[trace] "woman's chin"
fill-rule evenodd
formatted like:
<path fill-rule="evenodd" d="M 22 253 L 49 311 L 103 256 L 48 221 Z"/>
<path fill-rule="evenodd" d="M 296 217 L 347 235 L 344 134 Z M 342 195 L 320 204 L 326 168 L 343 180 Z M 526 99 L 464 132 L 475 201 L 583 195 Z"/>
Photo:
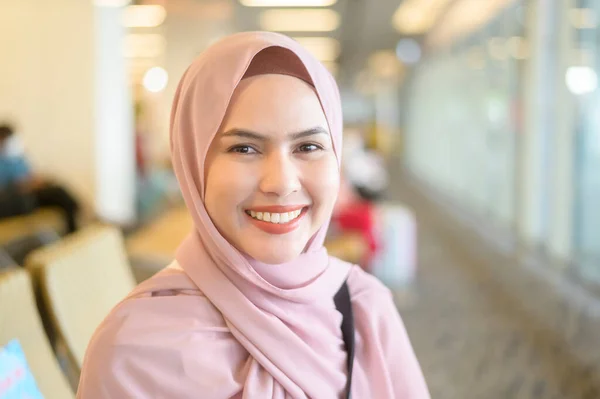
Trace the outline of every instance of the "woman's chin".
<path fill-rule="evenodd" d="M 254 253 L 247 254 L 252 258 L 262 263 L 271 265 L 275 265 L 287 263 L 292 261 L 296 259 L 301 254 L 296 252 L 286 252 L 284 253 L 280 252 L 272 253 L 274 252 L 269 253 L 261 252 L 260 254 Z"/>
<path fill-rule="evenodd" d="M 276 265 L 290 262 L 296 259 L 301 255 L 308 240 L 302 235 L 293 234 L 285 235 L 269 235 L 265 238 L 260 233 L 252 232 L 247 233 L 255 236 L 247 236 L 238 243 L 241 245 L 234 245 L 241 249 L 248 257 L 264 264 Z M 304 245 L 298 244 L 303 242 Z"/>

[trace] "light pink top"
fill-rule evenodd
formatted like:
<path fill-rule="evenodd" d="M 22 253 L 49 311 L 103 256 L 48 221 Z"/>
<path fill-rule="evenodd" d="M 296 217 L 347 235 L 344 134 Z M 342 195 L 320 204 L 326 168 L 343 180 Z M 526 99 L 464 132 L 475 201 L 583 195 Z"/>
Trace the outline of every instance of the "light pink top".
<path fill-rule="evenodd" d="M 343 381 L 338 382 L 336 394 L 328 397 L 326 387 L 318 386 L 312 370 L 296 369 L 292 378 L 302 378 L 306 383 L 306 391 L 289 392 L 248 352 L 231 331 L 222 315 L 182 270 L 169 268 L 139 286 L 128 299 L 117 306 L 96 332 L 88 350 L 77 398 L 94 399 L 139 398 L 223 399 L 230 398 L 266 398 L 271 399 L 340 397 L 344 386 Z M 380 282 L 357 267 L 352 267 L 348 279 L 355 319 L 356 345 L 352 393 L 354 399 L 386 398 L 427 399 L 429 395 L 417 361 L 389 291 Z M 320 332 L 318 313 L 328 313 L 330 320 L 328 326 L 336 342 L 334 349 L 313 334 L 300 337 L 316 351 L 342 351 L 343 340 L 338 332 L 341 318 L 331 301 L 320 305 L 304 306 L 304 319 L 298 329 Z M 293 365 L 295 359 L 286 349 L 285 342 L 273 342 L 268 330 L 262 332 L 265 345 L 273 345 L 280 352 L 273 355 L 285 358 Z M 343 372 L 345 366 L 343 357 L 338 357 L 333 371 Z"/>
<path fill-rule="evenodd" d="M 78 394 L 82 399 L 148 398 L 178 398 L 229 399 L 340 398 L 344 392 L 346 379 L 346 357 L 340 327 L 342 317 L 335 308 L 333 297 L 347 278 L 355 314 L 356 346 L 352 392 L 354 399 L 389 398 L 429 399 L 423 377 L 389 291 L 376 280 L 357 268 L 328 255 L 323 244 L 328 225 L 323 225 L 298 258 L 286 264 L 266 265 L 241 253 L 220 235 L 204 208 L 204 162 L 208 148 L 225 114 L 232 94 L 256 55 L 269 48 L 278 47 L 293 55 L 294 60 L 272 59 L 285 69 L 292 65 L 294 73 L 313 85 L 327 119 L 338 160 L 341 153 L 342 118 L 339 94 L 335 81 L 323 66 L 295 41 L 277 33 L 250 32 L 230 36 L 213 45 L 190 66 L 179 84 L 171 116 L 171 140 L 173 165 L 187 206 L 194 221 L 195 228 L 181 245 L 176 256 L 177 263 L 141 285 L 109 315 L 96 332 L 86 353 Z M 301 73 L 294 61 L 301 63 Z"/>

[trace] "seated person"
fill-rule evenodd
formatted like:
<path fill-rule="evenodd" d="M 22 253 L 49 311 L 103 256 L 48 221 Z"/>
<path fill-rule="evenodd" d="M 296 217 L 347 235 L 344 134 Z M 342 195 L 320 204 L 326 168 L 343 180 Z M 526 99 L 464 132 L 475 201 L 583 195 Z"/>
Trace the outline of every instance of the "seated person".
<path fill-rule="evenodd" d="M 4 218 L 28 214 L 40 207 L 54 207 L 60 209 L 64 215 L 68 233 L 74 232 L 77 228 L 77 216 L 79 205 L 72 195 L 62 187 L 38 176 L 33 173 L 23 153 L 16 147 L 13 127 L 3 123 L 0 127 L 0 218 Z"/>
<path fill-rule="evenodd" d="M 354 187 L 346 176 L 342 175 L 340 185 L 340 190 L 332 217 L 327 247 L 330 252 L 343 259 L 361 265 L 366 271 L 370 271 L 371 263 L 379 248 L 376 214 L 376 205 L 368 199 L 363 197 L 361 192 Z"/>

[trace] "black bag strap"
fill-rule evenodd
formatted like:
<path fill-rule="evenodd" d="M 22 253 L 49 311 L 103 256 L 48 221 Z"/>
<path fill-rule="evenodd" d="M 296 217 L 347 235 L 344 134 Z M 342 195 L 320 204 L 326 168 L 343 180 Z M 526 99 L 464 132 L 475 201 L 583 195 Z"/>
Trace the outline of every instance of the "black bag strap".
<path fill-rule="evenodd" d="M 347 354 L 347 370 L 346 399 L 350 399 L 351 395 L 352 376 L 353 364 L 355 352 L 355 345 L 354 322 L 350 295 L 347 282 L 345 282 L 334 297 L 334 302 L 337 310 L 341 313 L 343 317 L 341 326 L 342 334 Z"/>

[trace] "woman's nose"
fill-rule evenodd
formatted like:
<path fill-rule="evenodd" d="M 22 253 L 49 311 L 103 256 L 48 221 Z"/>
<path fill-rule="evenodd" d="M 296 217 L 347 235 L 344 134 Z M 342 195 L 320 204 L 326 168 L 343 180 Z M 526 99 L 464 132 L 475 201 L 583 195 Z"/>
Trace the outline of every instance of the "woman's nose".
<path fill-rule="evenodd" d="M 281 197 L 285 197 L 295 192 L 300 190 L 301 186 L 297 168 L 293 161 L 289 155 L 277 153 L 278 154 L 271 154 L 266 158 L 261 172 L 262 176 L 260 183 L 260 190 L 267 195 L 275 195 Z"/>

